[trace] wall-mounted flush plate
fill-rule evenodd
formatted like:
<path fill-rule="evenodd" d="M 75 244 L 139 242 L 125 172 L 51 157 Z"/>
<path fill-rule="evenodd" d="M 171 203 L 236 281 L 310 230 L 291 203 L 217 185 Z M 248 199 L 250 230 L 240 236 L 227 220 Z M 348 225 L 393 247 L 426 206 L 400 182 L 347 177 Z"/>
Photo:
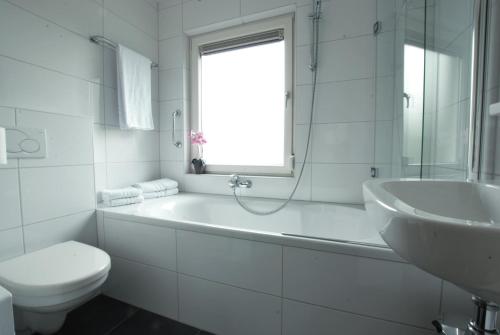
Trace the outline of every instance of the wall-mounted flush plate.
<path fill-rule="evenodd" d="M 45 158 L 47 153 L 46 142 L 46 133 L 45 129 L 21 128 L 6 128 L 7 148 L 7 152 L 8 158 Z"/>

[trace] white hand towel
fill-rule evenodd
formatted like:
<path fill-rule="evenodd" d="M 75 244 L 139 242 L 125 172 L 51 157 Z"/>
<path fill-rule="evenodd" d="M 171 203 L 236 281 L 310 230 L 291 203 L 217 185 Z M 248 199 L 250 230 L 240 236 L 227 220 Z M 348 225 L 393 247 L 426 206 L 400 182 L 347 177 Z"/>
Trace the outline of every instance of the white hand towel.
<path fill-rule="evenodd" d="M 114 199 L 107 202 L 103 202 L 104 206 L 111 207 L 121 206 L 125 205 L 141 203 L 144 201 L 144 197 L 142 195 L 138 195 L 140 196 L 126 198 Z"/>
<path fill-rule="evenodd" d="M 144 193 L 143 194 L 144 199 L 150 199 L 164 197 L 174 195 L 178 193 L 179 193 L 178 187 L 174 189 L 171 189 L 163 191 L 152 192 Z"/>
<path fill-rule="evenodd" d="M 118 99 L 119 121 L 121 129 L 133 129 L 150 130 L 154 129 L 152 112 L 151 79 L 151 60 L 136 52 L 119 44 L 116 51 L 117 73 L 117 93 Z"/>
<path fill-rule="evenodd" d="M 137 197 L 143 193 L 140 189 L 132 187 L 125 187 L 127 188 L 115 189 L 106 189 L 101 191 L 101 195 L 102 199 L 104 202 L 108 202 L 112 200 L 124 198 L 132 198 Z"/>
<path fill-rule="evenodd" d="M 165 178 L 161 179 L 155 180 L 149 182 L 137 183 L 131 186 L 141 189 L 144 193 L 146 193 L 157 192 L 162 191 L 178 188 L 178 182 L 171 179 Z"/>

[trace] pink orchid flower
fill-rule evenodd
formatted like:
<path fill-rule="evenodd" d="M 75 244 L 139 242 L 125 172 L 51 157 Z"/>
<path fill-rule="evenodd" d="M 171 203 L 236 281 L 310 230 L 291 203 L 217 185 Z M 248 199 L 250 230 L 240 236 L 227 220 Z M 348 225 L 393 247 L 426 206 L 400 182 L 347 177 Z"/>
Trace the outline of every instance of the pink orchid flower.
<path fill-rule="evenodd" d="M 202 145 L 207 143 L 203 135 L 203 132 L 197 132 L 193 130 L 191 130 L 191 143 L 194 144 L 202 146 Z"/>

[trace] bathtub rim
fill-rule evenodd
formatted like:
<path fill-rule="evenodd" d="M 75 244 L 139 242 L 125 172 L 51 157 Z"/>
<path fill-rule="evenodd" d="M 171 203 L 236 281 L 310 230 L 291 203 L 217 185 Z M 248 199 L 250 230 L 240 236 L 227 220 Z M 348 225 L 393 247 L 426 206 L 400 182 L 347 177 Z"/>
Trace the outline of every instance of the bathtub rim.
<path fill-rule="evenodd" d="M 323 240 L 310 237 L 302 237 L 267 231 L 259 231 L 225 226 L 180 219 L 172 220 L 167 219 L 121 212 L 119 208 L 129 207 L 127 206 L 118 207 L 96 208 L 98 218 L 98 231 L 104 231 L 99 226 L 103 227 L 105 219 L 121 220 L 135 223 L 186 231 L 238 239 L 279 245 L 283 247 L 294 247 L 319 251 L 335 253 L 402 263 L 408 263 L 401 258 L 388 246 L 376 245 L 367 245 L 354 241 L 345 241 Z M 189 193 L 183 192 L 183 194 L 227 198 L 229 196 L 197 193 Z M 363 206 L 348 204 L 325 203 L 329 205 L 363 208 Z M 320 204 L 326 204 L 322 202 L 313 202 Z M 265 200 L 265 198 L 256 198 L 261 199 Z"/>

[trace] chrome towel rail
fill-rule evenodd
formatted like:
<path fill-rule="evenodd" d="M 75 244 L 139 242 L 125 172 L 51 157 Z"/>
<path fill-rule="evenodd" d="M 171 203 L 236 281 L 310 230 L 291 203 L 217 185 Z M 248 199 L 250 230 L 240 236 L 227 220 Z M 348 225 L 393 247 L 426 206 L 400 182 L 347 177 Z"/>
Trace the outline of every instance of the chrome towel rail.
<path fill-rule="evenodd" d="M 116 43 L 109 39 L 103 36 L 95 35 L 94 35 L 90 37 L 90 41 L 99 45 L 110 48 L 111 49 L 116 49 L 118 45 Z M 153 62 L 151 64 L 151 68 L 158 68 L 158 64 Z"/>

